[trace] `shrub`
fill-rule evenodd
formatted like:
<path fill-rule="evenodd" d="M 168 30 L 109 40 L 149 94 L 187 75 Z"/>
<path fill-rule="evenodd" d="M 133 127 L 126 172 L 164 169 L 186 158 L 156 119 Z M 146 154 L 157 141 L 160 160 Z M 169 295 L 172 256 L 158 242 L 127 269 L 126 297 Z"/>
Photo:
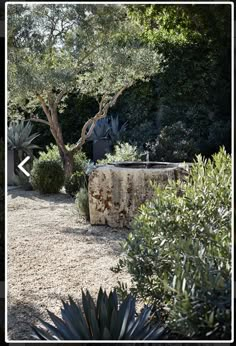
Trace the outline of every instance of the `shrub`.
<path fill-rule="evenodd" d="M 90 220 L 89 207 L 88 189 L 85 187 L 81 188 L 80 188 L 79 192 L 76 194 L 76 198 L 75 202 L 76 208 L 80 215 L 85 217 L 88 221 Z"/>
<path fill-rule="evenodd" d="M 55 161 L 59 163 L 62 167 L 62 163 L 61 158 L 59 152 L 58 146 L 51 143 L 49 144 L 51 145 L 46 146 L 46 151 L 40 151 L 39 154 L 39 161 Z"/>
<path fill-rule="evenodd" d="M 81 172 L 85 170 L 89 161 L 86 155 L 83 151 L 78 151 L 74 156 L 74 171 L 79 171 Z"/>
<path fill-rule="evenodd" d="M 71 175 L 71 176 L 65 179 L 65 187 L 66 193 L 67 193 L 73 197 L 77 194 L 76 193 L 80 190 L 80 188 L 84 187 L 84 186 L 86 182 L 86 177 L 84 173 L 80 171 L 76 171 L 76 172 Z"/>
<path fill-rule="evenodd" d="M 151 160 L 156 161 L 170 161 L 174 162 L 189 161 L 193 161 L 194 152 L 196 152 L 194 141 L 191 136 L 192 136 L 191 130 L 187 128 L 180 120 L 170 126 L 163 127 L 157 140 L 154 142 L 147 144 L 147 146 L 150 151 L 150 156 Z"/>
<path fill-rule="evenodd" d="M 107 153 L 105 159 L 101 160 L 98 161 L 99 164 L 103 164 L 124 161 L 140 161 L 140 154 L 139 154 L 136 146 L 133 146 L 128 143 L 118 143 L 114 148 L 114 152 L 113 154 Z"/>
<path fill-rule="evenodd" d="M 35 162 L 34 160 L 33 168 L 31 172 L 30 181 L 34 190 L 38 190 L 41 193 L 58 193 L 62 187 L 64 182 L 64 172 L 62 168 L 58 162 L 56 161 L 42 161 L 36 160 Z"/>
<path fill-rule="evenodd" d="M 46 146 L 46 151 L 42 152 L 44 151 L 39 152 L 39 161 L 54 161 L 58 162 L 63 168 L 63 165 L 59 152 L 58 146 L 51 143 L 49 146 Z M 85 153 L 82 151 L 78 151 L 74 156 L 74 171 L 80 171 L 84 170 L 85 167 L 88 161 L 88 160 Z M 70 145 L 65 146 L 69 149 L 70 147 Z"/>
<path fill-rule="evenodd" d="M 136 301 L 135 297 L 128 295 L 123 302 L 119 302 L 115 291 L 111 291 L 109 296 L 100 288 L 96 302 L 95 303 L 88 290 L 85 294 L 82 290 L 82 302 L 83 308 L 70 297 L 68 302 L 62 301 L 63 305 L 61 309 L 62 319 L 58 317 L 48 310 L 49 317 L 53 321 L 54 326 L 40 319 L 41 327 L 32 326 L 35 338 L 39 340 L 129 340 L 157 340 L 162 338 L 166 331 L 166 328 L 158 323 L 154 324 L 151 320 L 151 307 L 145 306 L 137 317 L 135 306 Z"/>
<path fill-rule="evenodd" d="M 154 198 L 140 207 L 140 212 L 133 224 L 133 232 L 129 234 L 128 238 L 124 246 L 126 255 L 122 265 L 127 265 L 129 272 L 132 276 L 134 287 L 140 296 L 157 305 L 163 303 L 169 312 L 167 320 L 172 330 L 187 337 L 197 339 L 230 339 L 231 329 L 231 254 L 230 250 L 231 238 L 231 158 L 222 148 L 219 153 L 213 155 L 212 160 L 205 160 L 199 155 L 192 167 L 190 173 L 185 182 L 181 181 L 172 181 L 164 188 L 154 186 Z"/>

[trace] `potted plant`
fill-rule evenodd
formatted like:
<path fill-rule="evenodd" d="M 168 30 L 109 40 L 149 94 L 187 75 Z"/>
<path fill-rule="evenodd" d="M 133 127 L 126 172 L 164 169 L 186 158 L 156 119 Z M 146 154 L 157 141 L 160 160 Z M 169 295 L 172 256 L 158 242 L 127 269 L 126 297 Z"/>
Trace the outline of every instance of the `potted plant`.
<path fill-rule="evenodd" d="M 113 146 L 116 142 L 120 140 L 120 134 L 125 131 L 127 123 L 126 121 L 120 128 L 118 115 L 115 117 L 111 117 L 111 119 L 105 118 L 98 120 L 92 134 L 87 141 L 93 141 L 93 161 L 96 162 L 104 158 L 106 154 L 111 152 Z"/>

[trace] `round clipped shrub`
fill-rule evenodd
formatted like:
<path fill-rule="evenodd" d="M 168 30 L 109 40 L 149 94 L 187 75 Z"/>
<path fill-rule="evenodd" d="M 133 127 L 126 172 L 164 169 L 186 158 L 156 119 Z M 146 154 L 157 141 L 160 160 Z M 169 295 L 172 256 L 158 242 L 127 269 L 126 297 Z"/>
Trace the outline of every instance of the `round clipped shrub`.
<path fill-rule="evenodd" d="M 38 190 L 41 193 L 47 194 L 48 193 L 58 193 L 62 187 L 64 183 L 64 172 L 62 168 L 58 162 L 54 161 L 37 161 L 39 160 L 35 161 L 31 173 L 30 181 L 34 190 Z"/>
<path fill-rule="evenodd" d="M 65 189 L 68 194 L 74 197 L 76 194 L 80 189 L 80 188 L 84 187 L 85 183 L 85 174 L 81 171 L 75 171 L 77 172 L 73 173 L 70 177 L 66 178 L 65 183 Z"/>

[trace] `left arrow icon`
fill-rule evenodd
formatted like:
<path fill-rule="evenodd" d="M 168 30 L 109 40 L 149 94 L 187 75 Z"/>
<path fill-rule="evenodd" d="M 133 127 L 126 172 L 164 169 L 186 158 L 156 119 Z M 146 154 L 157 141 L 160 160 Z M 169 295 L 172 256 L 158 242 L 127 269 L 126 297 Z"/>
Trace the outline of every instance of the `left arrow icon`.
<path fill-rule="evenodd" d="M 30 156 L 29 156 L 25 157 L 25 159 L 17 166 L 28 178 L 30 175 L 23 167 L 26 162 L 30 159 Z"/>

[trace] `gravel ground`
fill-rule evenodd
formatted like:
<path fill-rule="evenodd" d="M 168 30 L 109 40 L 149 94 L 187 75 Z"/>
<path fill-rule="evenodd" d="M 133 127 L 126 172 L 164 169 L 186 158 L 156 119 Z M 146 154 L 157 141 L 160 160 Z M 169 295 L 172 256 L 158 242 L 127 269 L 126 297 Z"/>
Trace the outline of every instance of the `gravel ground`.
<path fill-rule="evenodd" d="M 73 199 L 64 193 L 53 195 L 41 195 L 33 191 L 24 191 L 20 189 L 9 190 L 8 199 L 8 325 L 8 340 L 33 340 L 29 323 L 35 323 L 36 317 L 47 318 L 46 308 L 60 315 L 61 299 L 66 299 L 69 294 L 78 301 L 81 296 L 81 289 L 88 289 L 95 297 L 100 286 L 107 290 L 115 286 L 118 280 L 130 284 L 130 276 L 126 273 L 114 274 L 109 267 L 116 265 L 121 251 L 120 242 L 127 236 L 128 230 L 114 229 L 103 226 L 92 226 L 79 218 L 75 211 Z"/>

